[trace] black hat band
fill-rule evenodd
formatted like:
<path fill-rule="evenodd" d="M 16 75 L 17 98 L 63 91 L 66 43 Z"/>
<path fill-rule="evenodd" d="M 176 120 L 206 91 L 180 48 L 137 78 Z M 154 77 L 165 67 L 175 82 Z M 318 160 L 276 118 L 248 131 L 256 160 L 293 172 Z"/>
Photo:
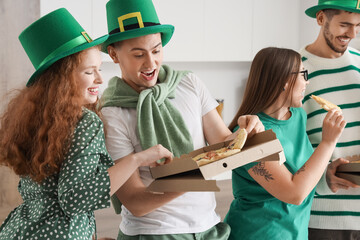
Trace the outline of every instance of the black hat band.
<path fill-rule="evenodd" d="M 139 24 L 137 23 L 133 24 L 132 24 L 125 26 L 124 27 L 125 31 L 136 29 L 140 28 Z M 144 27 L 148 27 L 153 26 L 160 25 L 159 23 L 147 22 L 143 22 L 144 26 Z M 120 32 L 120 28 L 116 28 L 118 29 L 115 29 L 110 32 L 109 31 L 109 35 L 116 34 L 114 33 L 118 33 Z"/>

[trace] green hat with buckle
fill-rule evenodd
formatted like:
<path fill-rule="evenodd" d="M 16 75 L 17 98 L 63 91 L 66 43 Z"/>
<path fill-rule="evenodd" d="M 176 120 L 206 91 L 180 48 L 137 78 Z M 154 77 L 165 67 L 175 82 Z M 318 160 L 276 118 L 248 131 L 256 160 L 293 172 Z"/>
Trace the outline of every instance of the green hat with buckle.
<path fill-rule="evenodd" d="M 168 43 L 172 36 L 174 31 L 174 26 L 170 25 L 164 25 L 160 24 L 155 8 L 151 0 L 109 0 L 106 5 L 109 38 L 102 46 L 102 51 L 107 53 L 107 46 L 113 43 L 146 35 L 157 33 L 161 33 L 162 45 L 164 46 Z"/>
<path fill-rule="evenodd" d="M 29 26 L 19 35 L 19 39 L 27 55 L 35 68 L 35 71 L 27 82 L 26 86 L 31 86 L 36 81 L 37 77 L 57 61 L 65 57 L 97 45 L 101 44 L 109 37 L 106 35 L 95 40 L 92 40 L 86 32 L 70 13 L 64 8 L 60 8 L 40 18 Z"/>
<path fill-rule="evenodd" d="M 318 0 L 318 5 L 308 8 L 305 12 L 307 15 L 313 18 L 316 18 L 316 13 L 321 10 L 326 9 L 336 9 L 343 10 L 351 12 L 360 13 L 360 0 Z"/>

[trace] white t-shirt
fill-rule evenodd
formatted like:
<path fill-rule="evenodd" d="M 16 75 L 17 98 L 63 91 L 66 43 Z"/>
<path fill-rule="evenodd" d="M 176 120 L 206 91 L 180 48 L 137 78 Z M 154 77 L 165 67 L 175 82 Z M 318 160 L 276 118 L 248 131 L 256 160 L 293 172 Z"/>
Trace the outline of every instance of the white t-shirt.
<path fill-rule="evenodd" d="M 135 217 L 122 205 L 122 220 L 120 227 L 121 231 L 127 235 L 150 234 L 171 234 L 203 232 L 217 224 L 220 220 L 219 216 L 215 213 L 216 202 L 214 192 L 188 192 L 173 200 L 152 212 L 142 217 Z M 177 87 L 175 93 L 175 98 L 170 100 L 174 107 L 176 107 L 181 114 L 193 139 L 194 149 L 200 148 L 206 145 L 203 129 L 202 117 L 218 105 L 202 82 L 193 73 L 188 73 L 182 80 Z M 136 133 L 137 115 L 135 108 L 107 107 L 102 109 L 106 133 L 106 145 L 110 154 L 113 159 L 118 159 L 134 152 L 142 151 L 139 138 Z M 139 167 L 140 176 L 144 184 L 147 186 L 153 181 L 148 167 Z"/>

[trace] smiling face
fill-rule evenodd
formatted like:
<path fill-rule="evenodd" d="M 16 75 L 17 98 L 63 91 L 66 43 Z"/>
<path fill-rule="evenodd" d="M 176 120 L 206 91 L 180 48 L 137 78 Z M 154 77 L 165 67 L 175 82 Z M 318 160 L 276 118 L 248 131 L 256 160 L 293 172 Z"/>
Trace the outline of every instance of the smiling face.
<path fill-rule="evenodd" d="M 329 53 L 337 56 L 341 56 L 346 50 L 351 40 L 356 37 L 360 29 L 360 14 L 356 13 L 352 13 L 344 11 L 340 11 L 340 14 L 336 14 L 329 18 L 324 12 L 320 12 L 320 17 L 323 17 L 322 28 L 322 36 L 326 43 Z"/>
<path fill-rule="evenodd" d="M 130 85 L 134 89 L 139 92 L 147 88 L 153 87 L 157 82 L 159 72 L 163 58 L 163 51 L 160 33 L 156 33 L 122 41 L 114 45 L 107 48 L 110 56 L 114 62 L 119 64 L 122 74 L 122 79 Z"/>
<path fill-rule="evenodd" d="M 100 73 L 100 67 L 102 63 L 100 52 L 98 48 L 95 47 L 88 49 L 81 53 L 79 66 L 74 70 L 73 75 L 74 79 L 77 81 L 79 90 L 81 91 L 83 98 L 83 105 L 95 103 L 98 95 L 99 85 L 103 83 L 103 80 Z"/>

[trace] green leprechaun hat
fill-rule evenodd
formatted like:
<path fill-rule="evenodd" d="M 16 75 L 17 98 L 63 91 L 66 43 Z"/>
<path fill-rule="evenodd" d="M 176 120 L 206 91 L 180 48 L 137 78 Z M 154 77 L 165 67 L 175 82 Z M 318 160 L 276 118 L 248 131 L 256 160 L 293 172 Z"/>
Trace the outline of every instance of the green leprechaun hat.
<path fill-rule="evenodd" d="M 346 11 L 360 13 L 360 0 L 318 0 L 318 5 L 308 8 L 305 12 L 307 15 L 313 18 L 316 18 L 316 13 L 321 10 L 326 9 L 335 9 L 344 10 Z"/>
<path fill-rule="evenodd" d="M 92 40 L 86 32 L 70 13 L 64 8 L 60 8 L 40 18 L 29 26 L 19 35 L 19 39 L 30 60 L 35 68 L 35 71 L 27 82 L 26 86 L 29 86 L 35 82 L 38 76 L 51 66 L 55 62 L 62 58 L 89 48 L 103 43 L 107 39 L 108 35 L 106 35 L 95 40 Z"/>
<path fill-rule="evenodd" d="M 174 31 L 174 26 L 170 25 L 164 25 L 160 24 L 155 8 L 151 0 L 109 0 L 106 5 L 109 38 L 102 46 L 102 51 L 107 53 L 107 46 L 115 42 L 138 37 L 150 34 L 161 33 L 162 45 L 164 46 L 168 43 L 172 36 Z"/>

